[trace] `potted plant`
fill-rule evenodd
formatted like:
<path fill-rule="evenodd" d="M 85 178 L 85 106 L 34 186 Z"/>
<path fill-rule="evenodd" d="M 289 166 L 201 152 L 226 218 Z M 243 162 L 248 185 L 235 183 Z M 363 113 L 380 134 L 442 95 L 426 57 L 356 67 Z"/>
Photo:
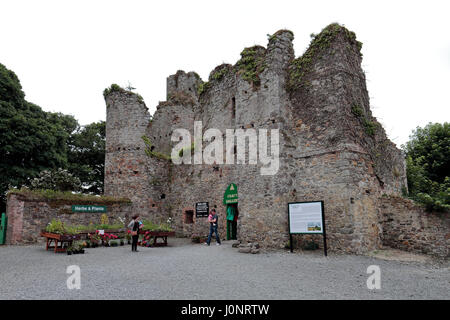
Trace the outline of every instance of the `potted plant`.
<path fill-rule="evenodd" d="M 99 233 L 94 233 L 96 234 L 88 234 L 88 236 L 90 240 L 91 247 L 94 248 L 98 247 L 99 243 L 101 239 L 100 235 L 97 234 Z"/>
<path fill-rule="evenodd" d="M 75 254 L 84 253 L 84 241 L 74 241 L 72 245 L 72 253 Z"/>
<path fill-rule="evenodd" d="M 73 250 L 72 246 L 69 246 L 69 248 L 68 246 L 66 250 L 67 254 L 68 255 L 72 255 L 72 250 Z"/>

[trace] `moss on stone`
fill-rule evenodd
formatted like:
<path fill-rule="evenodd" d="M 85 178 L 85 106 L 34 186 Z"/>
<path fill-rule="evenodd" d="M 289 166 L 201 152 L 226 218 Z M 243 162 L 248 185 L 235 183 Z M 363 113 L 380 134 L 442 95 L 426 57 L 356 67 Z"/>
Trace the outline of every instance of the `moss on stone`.
<path fill-rule="evenodd" d="M 113 92 L 126 92 L 126 90 L 122 88 L 118 85 L 113 83 L 109 88 L 105 88 L 103 92 L 103 95 L 105 99 L 109 94 L 111 94 Z"/>
<path fill-rule="evenodd" d="M 259 87 L 260 83 L 259 75 L 264 71 L 266 67 L 265 60 L 265 55 L 266 49 L 261 46 L 252 46 L 254 47 L 245 48 L 241 53 L 241 59 L 236 63 L 235 68 L 238 75 L 241 75 L 242 78 L 256 87 Z"/>
<path fill-rule="evenodd" d="M 351 110 L 354 115 L 358 117 L 359 117 L 363 116 L 364 113 L 362 108 L 359 105 L 355 104 L 351 106 L 353 107 L 352 108 Z"/>
<path fill-rule="evenodd" d="M 363 120 L 363 125 L 365 129 L 365 131 L 368 135 L 373 136 L 375 135 L 376 130 L 378 126 L 378 123 L 374 121 L 369 120 L 365 118 Z"/>
<path fill-rule="evenodd" d="M 232 66 L 229 64 L 222 64 L 218 66 L 210 73 L 209 77 L 209 81 L 221 81 L 224 77 L 224 76 L 232 71 Z"/>

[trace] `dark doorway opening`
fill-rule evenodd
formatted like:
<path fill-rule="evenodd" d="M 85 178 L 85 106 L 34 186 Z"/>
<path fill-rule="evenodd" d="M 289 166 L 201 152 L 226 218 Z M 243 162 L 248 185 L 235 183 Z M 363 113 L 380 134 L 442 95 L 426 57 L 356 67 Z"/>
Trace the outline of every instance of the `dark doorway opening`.
<path fill-rule="evenodd" d="M 237 240 L 237 224 L 239 213 L 238 206 L 237 202 L 233 204 L 227 204 L 227 211 L 226 209 L 227 217 L 227 240 Z"/>

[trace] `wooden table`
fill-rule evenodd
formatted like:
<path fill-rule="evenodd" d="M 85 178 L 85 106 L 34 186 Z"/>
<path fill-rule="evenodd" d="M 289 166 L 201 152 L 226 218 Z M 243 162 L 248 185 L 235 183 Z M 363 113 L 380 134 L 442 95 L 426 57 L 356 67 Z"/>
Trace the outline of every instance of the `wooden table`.
<path fill-rule="evenodd" d="M 167 246 L 167 237 L 171 236 L 175 236 L 175 232 L 173 231 L 144 231 L 143 234 L 145 239 L 145 236 L 149 236 L 154 239 L 153 244 L 150 246 L 154 247 Z M 157 240 L 159 238 L 163 240 L 164 241 L 158 243 Z"/>
<path fill-rule="evenodd" d="M 64 247 L 64 243 L 67 243 L 68 246 L 70 246 L 74 240 L 77 240 L 81 237 L 78 235 L 72 235 L 62 234 L 64 235 L 42 231 L 40 235 L 46 238 L 46 250 L 52 249 L 54 248 L 54 253 L 60 252 L 64 252 L 66 251 L 66 247 Z M 54 246 L 51 246 L 52 242 L 54 242 Z M 57 245 L 60 244 L 60 246 Z"/>

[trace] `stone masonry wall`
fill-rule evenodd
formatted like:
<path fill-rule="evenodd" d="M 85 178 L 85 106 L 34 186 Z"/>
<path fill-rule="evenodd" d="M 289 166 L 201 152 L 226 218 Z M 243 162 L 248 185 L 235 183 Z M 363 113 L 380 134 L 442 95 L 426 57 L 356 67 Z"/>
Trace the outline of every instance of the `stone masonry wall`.
<path fill-rule="evenodd" d="M 429 254 L 444 258 L 448 258 L 450 254 L 449 250 L 450 246 L 450 219 L 446 213 L 431 213 L 427 212 L 415 205 L 413 201 L 398 197 L 386 196 L 381 198 L 381 205 L 383 230 L 382 237 L 383 245 L 390 247 L 413 252 Z"/>
<path fill-rule="evenodd" d="M 40 237 L 41 230 L 45 229 L 48 223 L 53 219 L 61 220 L 64 223 L 70 225 L 87 225 L 90 223 L 100 223 L 100 217 L 103 213 L 71 213 L 71 204 L 86 204 L 82 202 L 70 203 L 64 203 L 52 201 L 30 199 L 19 195 L 13 194 L 8 196 L 7 205 L 8 224 L 7 231 L 7 244 L 23 244 L 41 242 L 45 240 L 45 238 Z M 131 220 L 132 212 L 132 206 L 130 203 L 116 202 L 112 202 L 108 204 L 102 203 L 97 205 L 107 205 L 107 215 L 110 223 L 120 223 L 119 218 L 125 218 L 125 222 Z"/>
<path fill-rule="evenodd" d="M 141 215 L 143 219 L 152 219 L 154 215 L 158 215 L 160 207 L 155 194 L 161 195 L 154 190 L 155 186 L 151 182 L 155 171 L 159 170 L 160 165 L 149 165 L 149 159 L 145 153 L 146 146 L 142 137 L 146 135 L 146 131 L 150 121 L 150 116 L 144 102 L 134 93 L 124 90 L 112 92 L 105 97 L 107 108 L 106 135 L 105 176 L 105 195 L 116 197 L 126 197 L 131 199 L 133 212 Z"/>
<path fill-rule="evenodd" d="M 287 202 L 324 200 L 328 246 L 331 251 L 361 253 L 380 248 L 387 228 L 383 218 L 380 199 L 382 194 L 398 195 L 407 184 L 403 155 L 387 137 L 382 127 L 371 114 L 364 73 L 361 67 L 360 45 L 353 34 L 340 25 L 332 24 L 324 29 L 314 40 L 303 56 L 294 60 L 293 33 L 287 30 L 280 30 L 270 37 L 267 48 L 256 46 L 244 49 L 241 59 L 234 65 L 222 64 L 212 71 L 207 82 L 203 82 L 194 72 L 179 71 L 167 79 L 167 101 L 160 103 L 151 122 L 146 118 L 147 111 L 123 92 L 106 100 L 115 102 L 116 109 L 108 105 L 107 144 L 113 152 L 107 153 L 105 188 L 110 194 L 128 196 L 128 184 L 137 185 L 142 190 L 132 190 L 130 196 L 150 216 L 160 219 L 173 217 L 178 236 L 206 235 L 208 231 L 207 218 L 195 218 L 195 202 L 209 201 L 210 208 L 217 206 L 221 238 L 226 238 L 226 208 L 222 203 L 224 190 L 231 183 L 236 183 L 239 191 L 239 203 L 238 239 L 257 243 L 269 247 L 284 247 L 288 239 Z M 169 156 L 174 144 L 171 140 L 172 132 L 179 127 L 193 132 L 194 121 L 202 121 L 203 132 L 212 128 L 220 130 L 224 139 L 224 156 L 232 156 L 235 164 L 189 164 L 175 165 L 170 160 L 155 156 L 146 157 L 142 149 L 132 154 L 121 154 L 112 148 L 117 142 L 116 134 L 122 131 L 132 136 L 127 138 L 129 149 L 142 144 L 138 138 L 144 133 L 151 139 L 153 151 Z M 249 165 L 247 148 L 245 164 L 236 164 L 236 153 L 225 155 L 225 137 L 226 129 L 279 129 L 280 166 L 277 174 L 265 176 L 260 173 L 261 163 Z M 115 173 L 122 163 L 142 160 L 142 168 L 146 173 L 135 175 L 129 173 L 119 176 Z M 186 211 L 194 211 L 193 224 L 186 219 Z M 122 125 L 124 113 L 128 119 Z M 308 237 L 298 236 L 300 242 Z M 203 148 L 210 142 L 203 141 Z"/>

